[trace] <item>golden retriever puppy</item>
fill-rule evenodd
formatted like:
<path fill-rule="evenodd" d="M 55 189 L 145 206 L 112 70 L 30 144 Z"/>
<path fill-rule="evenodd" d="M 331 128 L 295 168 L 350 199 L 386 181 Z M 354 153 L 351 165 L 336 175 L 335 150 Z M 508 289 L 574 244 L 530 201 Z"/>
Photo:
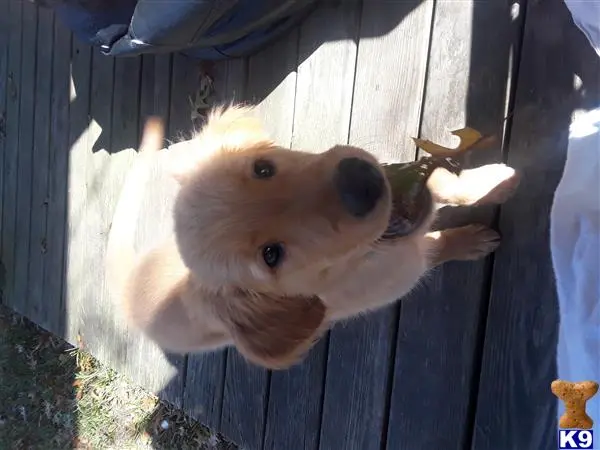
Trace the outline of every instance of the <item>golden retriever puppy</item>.
<path fill-rule="evenodd" d="M 394 302 L 413 288 L 428 269 L 449 260 L 469 260 L 485 256 L 498 246 L 499 234 L 479 224 L 430 233 L 437 205 L 462 205 L 504 202 L 519 184 L 515 170 L 498 163 L 455 174 L 441 168 L 435 170 L 427 182 L 417 219 L 403 212 L 376 157 L 361 149 L 343 144 L 317 154 L 280 148 L 266 135 L 251 108 L 232 106 L 214 109 L 203 128 L 189 141 L 176 145 L 186 147 L 174 159 L 173 173 L 180 186 L 173 207 L 174 230 L 172 239 L 144 254 L 136 255 L 132 247 L 136 209 L 146 179 L 145 167 L 162 144 L 160 125 L 151 120 L 142 141 L 141 152 L 123 190 L 111 228 L 107 252 L 108 275 L 130 322 L 168 352 L 202 352 L 233 344 L 250 362 L 272 369 L 285 368 L 302 360 L 312 345 L 332 323 Z M 398 220 L 410 231 L 395 237 Z"/>

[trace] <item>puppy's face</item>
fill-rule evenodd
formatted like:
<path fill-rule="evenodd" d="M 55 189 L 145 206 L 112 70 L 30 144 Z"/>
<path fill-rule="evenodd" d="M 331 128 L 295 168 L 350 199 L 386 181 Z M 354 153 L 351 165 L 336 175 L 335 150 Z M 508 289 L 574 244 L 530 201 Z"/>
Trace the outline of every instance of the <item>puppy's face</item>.
<path fill-rule="evenodd" d="M 192 170 L 182 184 L 175 208 L 176 235 L 183 260 L 202 283 L 216 288 L 229 286 L 284 295 L 313 294 L 319 288 L 329 268 L 359 248 L 372 243 L 384 233 L 389 221 L 391 207 L 389 185 L 376 160 L 368 153 L 358 148 L 338 146 L 319 154 L 315 154 L 279 148 L 267 141 L 243 142 L 233 148 L 221 146 Z"/>

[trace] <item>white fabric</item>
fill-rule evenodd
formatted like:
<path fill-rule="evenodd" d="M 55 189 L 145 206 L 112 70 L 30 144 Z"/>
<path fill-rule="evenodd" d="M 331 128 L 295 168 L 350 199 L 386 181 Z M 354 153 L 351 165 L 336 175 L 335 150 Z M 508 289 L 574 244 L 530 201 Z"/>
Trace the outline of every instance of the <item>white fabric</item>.
<path fill-rule="evenodd" d="M 552 259 L 556 281 L 560 312 L 560 321 L 557 365 L 559 378 L 574 382 L 588 380 L 600 382 L 600 103 L 596 109 L 579 114 L 571 123 L 565 169 L 556 190 L 550 218 L 551 227 L 550 236 Z M 565 0 L 575 23 L 583 32 L 594 49 L 600 56 L 600 0 Z M 600 448 L 600 392 L 588 402 L 587 412 L 594 421 L 594 448 Z M 559 401 L 559 415 L 564 412 L 564 404 Z"/>
<path fill-rule="evenodd" d="M 600 0 L 565 0 L 565 2 L 572 15 L 574 22 L 581 30 L 585 34 L 594 50 L 600 55 Z"/>
<path fill-rule="evenodd" d="M 587 380 L 600 381 L 600 107 L 577 118 L 571 125 L 566 163 L 562 179 L 557 187 L 551 213 L 551 251 L 556 280 L 560 312 L 558 355 L 558 376 L 562 379 L 575 382 Z M 595 429 L 600 422 L 600 393 L 588 403 L 587 412 L 595 422 Z M 558 412 L 563 413 L 562 402 Z"/>

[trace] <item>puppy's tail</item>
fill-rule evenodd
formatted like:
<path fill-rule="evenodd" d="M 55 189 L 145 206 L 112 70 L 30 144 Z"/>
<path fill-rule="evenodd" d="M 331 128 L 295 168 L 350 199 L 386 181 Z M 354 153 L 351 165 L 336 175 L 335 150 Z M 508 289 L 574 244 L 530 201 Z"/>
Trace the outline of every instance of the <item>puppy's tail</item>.
<path fill-rule="evenodd" d="M 114 295 L 120 296 L 125 283 L 135 264 L 136 256 L 134 242 L 139 210 L 143 197 L 145 185 L 149 177 L 153 156 L 163 147 L 164 129 L 162 121 L 156 117 L 152 117 L 145 123 L 138 155 L 127 176 L 118 201 L 109 232 L 106 253 L 105 264 L 106 278 L 110 292 Z"/>

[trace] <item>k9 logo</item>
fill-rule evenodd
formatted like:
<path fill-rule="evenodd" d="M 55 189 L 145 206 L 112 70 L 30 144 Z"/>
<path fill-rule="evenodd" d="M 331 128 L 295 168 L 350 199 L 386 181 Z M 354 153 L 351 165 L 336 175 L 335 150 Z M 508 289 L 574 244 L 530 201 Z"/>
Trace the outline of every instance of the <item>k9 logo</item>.
<path fill-rule="evenodd" d="M 558 434 L 559 444 L 558 449 L 582 449 L 593 450 L 593 430 L 577 430 L 561 429 Z"/>

